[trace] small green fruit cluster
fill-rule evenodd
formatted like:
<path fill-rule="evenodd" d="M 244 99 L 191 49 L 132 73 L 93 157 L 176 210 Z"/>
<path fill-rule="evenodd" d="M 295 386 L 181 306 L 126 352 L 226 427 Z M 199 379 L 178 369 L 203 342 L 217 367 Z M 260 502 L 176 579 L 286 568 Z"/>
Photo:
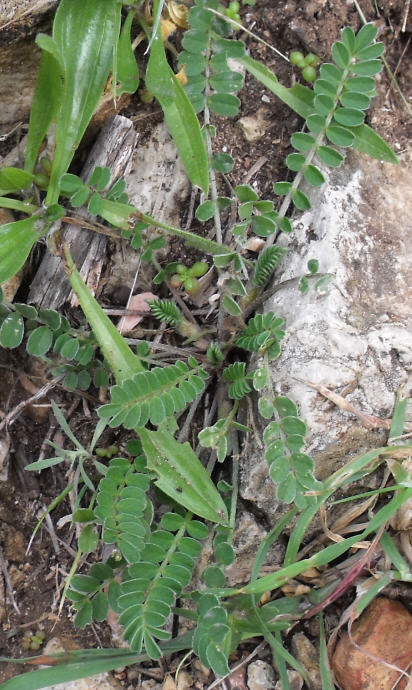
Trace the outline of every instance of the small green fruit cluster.
<path fill-rule="evenodd" d="M 41 630 L 37 630 L 35 634 L 29 631 L 25 633 L 21 644 L 23 649 L 27 651 L 29 650 L 38 651 L 43 644 L 45 639 L 45 632 Z"/>
<path fill-rule="evenodd" d="M 292 51 L 290 54 L 290 62 L 302 70 L 302 76 L 304 80 L 308 82 L 312 82 L 316 80 L 317 74 L 316 68 L 320 63 L 321 61 L 318 56 L 312 53 L 308 53 L 305 57 L 300 51 Z"/>
<path fill-rule="evenodd" d="M 240 8 L 240 3 L 236 0 L 231 0 L 228 7 L 225 11 L 225 14 L 228 18 L 238 22 L 242 21 L 241 20 L 239 12 Z"/>
<path fill-rule="evenodd" d="M 170 284 L 173 288 L 177 288 L 182 285 L 187 293 L 191 296 L 196 295 L 200 286 L 197 279 L 202 276 L 207 272 L 209 267 L 206 262 L 197 262 L 190 268 L 189 268 L 183 264 L 179 264 L 175 267 L 176 273 L 171 276 Z"/>

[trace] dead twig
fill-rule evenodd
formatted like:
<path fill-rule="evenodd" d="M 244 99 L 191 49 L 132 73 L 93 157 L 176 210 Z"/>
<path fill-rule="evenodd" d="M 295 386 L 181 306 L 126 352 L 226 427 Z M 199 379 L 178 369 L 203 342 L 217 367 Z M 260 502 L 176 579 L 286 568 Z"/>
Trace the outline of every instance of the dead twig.
<path fill-rule="evenodd" d="M 25 407 L 26 407 L 35 401 L 45 396 L 50 390 L 58 385 L 58 383 L 65 377 L 62 375 L 58 377 L 47 383 L 41 388 L 39 389 L 37 393 L 27 399 L 22 401 L 8 414 L 6 416 L 0 424 L 0 431 L 4 428 L 13 423 L 17 417 L 21 414 Z"/>
<path fill-rule="evenodd" d="M 0 568 L 3 574 L 5 581 L 7 590 L 14 609 L 20 617 L 21 613 L 14 597 L 12 584 L 8 572 L 6 562 L 4 557 L 2 548 L 0 546 Z"/>
<path fill-rule="evenodd" d="M 216 680 L 212 684 L 208 686 L 207 690 L 211 690 L 217 687 L 226 679 L 230 677 L 230 675 L 250 662 L 252 658 L 256 656 L 263 650 L 267 643 L 264 641 L 259 644 L 248 656 L 232 668 L 228 674 L 221 678 Z"/>
<path fill-rule="evenodd" d="M 366 427 L 371 429 L 376 428 L 383 428 L 389 430 L 391 427 L 392 419 L 381 419 L 375 416 L 363 412 L 347 401 L 340 395 L 330 390 L 321 384 L 317 384 L 298 377 L 293 376 L 294 379 L 303 383 L 316 390 L 323 396 L 328 399 L 341 409 L 353 414 L 361 420 Z"/>

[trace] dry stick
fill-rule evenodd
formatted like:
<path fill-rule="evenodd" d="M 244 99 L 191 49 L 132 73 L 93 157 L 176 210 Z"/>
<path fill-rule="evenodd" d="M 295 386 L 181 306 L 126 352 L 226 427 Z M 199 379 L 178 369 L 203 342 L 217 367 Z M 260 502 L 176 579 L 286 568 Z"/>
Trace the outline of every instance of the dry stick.
<path fill-rule="evenodd" d="M 13 589 L 8 572 L 2 548 L 0 546 L 0 568 L 3 573 L 4 578 L 6 583 L 6 587 L 10 597 L 13 607 L 19 616 L 21 613 L 14 598 Z"/>
<path fill-rule="evenodd" d="M 411 40 L 411 36 L 409 36 L 409 37 L 406 44 L 404 49 L 399 59 L 395 69 L 393 73 L 393 77 L 395 78 L 402 61 L 405 54 L 409 46 Z M 393 84 L 392 80 L 389 87 L 389 88 L 386 94 L 385 98 L 389 98 L 388 97 L 391 91 Z"/>
<path fill-rule="evenodd" d="M 392 419 L 381 419 L 371 414 L 364 413 L 347 401 L 340 395 L 330 390 L 326 387 L 295 376 L 293 376 L 294 379 L 316 390 L 323 396 L 333 402 L 339 408 L 353 414 L 361 420 L 366 428 L 372 429 L 375 428 L 391 429 Z"/>
<path fill-rule="evenodd" d="M 198 406 L 203 396 L 205 391 L 203 391 L 197 395 L 195 399 L 192 403 L 189 410 L 184 423 L 182 427 L 179 432 L 178 439 L 179 443 L 183 443 L 188 440 L 189 435 L 192 421 Z"/>
<path fill-rule="evenodd" d="M 16 417 L 17 417 L 21 414 L 25 407 L 29 405 L 36 400 L 45 396 L 47 392 L 56 386 L 64 377 L 64 374 L 58 377 L 47 383 L 34 395 L 18 404 L 3 420 L 0 424 L 0 431 L 5 427 L 13 423 Z"/>
<path fill-rule="evenodd" d="M 404 32 L 406 31 L 406 26 L 408 18 L 410 6 L 410 0 L 405 0 L 404 9 L 404 14 L 402 22 L 401 31 Z"/>

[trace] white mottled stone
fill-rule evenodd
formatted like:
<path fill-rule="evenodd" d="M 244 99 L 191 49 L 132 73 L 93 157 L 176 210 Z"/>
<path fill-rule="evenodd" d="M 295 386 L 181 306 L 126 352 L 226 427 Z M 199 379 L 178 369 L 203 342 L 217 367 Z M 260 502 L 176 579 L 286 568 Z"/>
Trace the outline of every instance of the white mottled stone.
<path fill-rule="evenodd" d="M 351 152 L 342 168 L 328 173 L 328 186 L 309 192 L 313 208 L 295 218 L 293 236 L 281 236 L 281 243 L 290 248 L 275 277 L 278 283 L 307 274 L 307 261 L 313 258 L 319 259 L 319 273 L 331 273 L 334 277 L 327 294 L 316 292 L 312 286 L 306 295 L 299 294 L 297 283 L 284 285 L 264 307 L 286 319 L 286 333 L 280 358 L 271 365 L 276 391 L 293 399 L 309 429 L 306 451 L 313 455 L 319 479 L 328 475 L 351 458 L 386 441 L 384 432 L 367 430 L 355 416 L 338 408 L 312 388 L 298 379 L 310 381 L 346 395 L 346 399 L 363 412 L 386 418 L 391 416 L 396 394 L 400 387 L 407 384 L 412 366 L 412 195 L 412 168 L 410 155 L 404 156 L 400 165 L 381 163 L 362 154 Z M 243 459 L 241 478 L 241 495 L 252 502 L 272 520 L 281 509 L 276 500 L 274 485 L 269 479 L 262 449 L 252 443 Z"/>

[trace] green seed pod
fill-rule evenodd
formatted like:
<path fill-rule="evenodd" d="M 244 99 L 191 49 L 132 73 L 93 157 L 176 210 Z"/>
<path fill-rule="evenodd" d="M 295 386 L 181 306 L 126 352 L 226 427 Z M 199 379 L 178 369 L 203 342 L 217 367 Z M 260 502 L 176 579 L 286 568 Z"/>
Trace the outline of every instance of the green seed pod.
<path fill-rule="evenodd" d="M 306 65 L 310 65 L 315 67 L 319 65 L 321 61 L 319 57 L 313 53 L 310 53 L 305 56 L 304 61 Z"/>
<path fill-rule="evenodd" d="M 308 82 L 312 82 L 316 80 L 317 74 L 316 69 L 312 66 L 311 65 L 307 65 L 302 71 L 302 76 L 304 80 Z"/>
<path fill-rule="evenodd" d="M 305 66 L 305 59 L 303 55 L 300 51 L 292 51 L 290 54 L 290 61 L 292 64 L 302 68 Z"/>

